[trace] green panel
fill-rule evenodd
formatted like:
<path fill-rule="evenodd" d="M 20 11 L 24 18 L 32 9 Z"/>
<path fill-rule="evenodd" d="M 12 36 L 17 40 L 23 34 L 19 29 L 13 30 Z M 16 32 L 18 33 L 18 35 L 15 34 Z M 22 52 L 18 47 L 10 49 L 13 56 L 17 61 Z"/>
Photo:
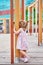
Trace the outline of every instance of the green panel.
<path fill-rule="evenodd" d="M 35 26 L 36 22 L 36 9 L 34 7 L 34 22 L 33 22 Z"/>
<path fill-rule="evenodd" d="M 0 20 L 0 23 L 3 23 L 3 20 Z"/>
<path fill-rule="evenodd" d="M 28 8 L 26 8 L 26 21 L 28 21 Z"/>

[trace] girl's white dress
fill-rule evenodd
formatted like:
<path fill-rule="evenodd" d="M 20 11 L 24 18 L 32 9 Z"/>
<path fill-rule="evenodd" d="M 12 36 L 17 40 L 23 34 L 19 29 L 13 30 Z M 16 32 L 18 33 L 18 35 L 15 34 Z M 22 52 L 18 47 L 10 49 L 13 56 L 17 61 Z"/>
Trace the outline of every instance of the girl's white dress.
<path fill-rule="evenodd" d="M 19 35 L 18 36 L 16 49 L 23 50 L 27 50 L 28 48 L 28 42 L 26 30 L 25 32 L 21 27 L 21 31 Z"/>

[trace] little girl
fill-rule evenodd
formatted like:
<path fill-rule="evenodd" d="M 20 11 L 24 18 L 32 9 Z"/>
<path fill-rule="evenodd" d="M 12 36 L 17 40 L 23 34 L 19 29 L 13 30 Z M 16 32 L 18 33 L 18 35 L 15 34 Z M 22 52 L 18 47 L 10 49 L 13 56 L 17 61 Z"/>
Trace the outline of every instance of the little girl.
<path fill-rule="evenodd" d="M 26 52 L 28 48 L 28 46 L 27 35 L 26 31 L 27 23 L 23 21 L 22 20 L 19 24 L 20 27 L 18 31 L 15 31 L 14 29 L 14 33 L 17 34 L 18 34 L 17 44 L 16 49 L 20 50 L 20 54 L 22 55 L 21 58 L 21 60 L 25 61 L 23 62 L 28 62 L 28 56 Z"/>

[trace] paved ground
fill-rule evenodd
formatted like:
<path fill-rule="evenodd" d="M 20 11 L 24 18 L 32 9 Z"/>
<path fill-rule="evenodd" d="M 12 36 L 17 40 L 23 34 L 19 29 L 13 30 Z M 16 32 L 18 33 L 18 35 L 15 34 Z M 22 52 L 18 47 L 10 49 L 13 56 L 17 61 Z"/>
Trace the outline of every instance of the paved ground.
<path fill-rule="evenodd" d="M 38 46 L 38 37 L 37 36 L 39 35 L 34 35 L 29 37 L 27 37 L 31 39 L 29 42 L 29 44 L 28 55 L 32 56 L 31 57 L 29 61 L 30 64 L 41 64 L 39 63 L 43 64 L 43 43 L 42 46 Z"/>
<path fill-rule="evenodd" d="M 9 34 L 5 35 L 7 34 L 0 34 L 0 64 L 9 63 L 10 63 L 10 35 Z"/>
<path fill-rule="evenodd" d="M 38 35 L 36 34 L 32 34 L 32 35 L 31 37 L 28 33 L 29 37 L 28 35 L 28 39 L 29 45 L 28 43 L 29 49 L 27 50 L 28 54 L 28 55 L 32 56 L 31 57 L 29 61 L 29 64 L 39 64 L 39 63 L 43 64 L 43 43 L 42 46 L 38 46 Z M 0 34 L 0 57 L 1 61 L 0 59 L 0 64 L 10 64 L 11 60 L 10 62 L 11 57 L 10 50 L 10 34 L 5 35 L 7 34 Z"/>

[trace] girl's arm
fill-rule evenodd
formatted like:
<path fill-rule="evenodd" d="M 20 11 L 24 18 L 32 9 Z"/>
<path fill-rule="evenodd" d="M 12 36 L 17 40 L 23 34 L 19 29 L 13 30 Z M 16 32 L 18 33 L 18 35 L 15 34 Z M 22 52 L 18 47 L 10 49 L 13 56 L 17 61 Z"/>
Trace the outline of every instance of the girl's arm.
<path fill-rule="evenodd" d="M 21 30 L 20 28 L 17 32 L 14 28 L 14 33 L 17 34 L 18 34 L 22 31 Z"/>

